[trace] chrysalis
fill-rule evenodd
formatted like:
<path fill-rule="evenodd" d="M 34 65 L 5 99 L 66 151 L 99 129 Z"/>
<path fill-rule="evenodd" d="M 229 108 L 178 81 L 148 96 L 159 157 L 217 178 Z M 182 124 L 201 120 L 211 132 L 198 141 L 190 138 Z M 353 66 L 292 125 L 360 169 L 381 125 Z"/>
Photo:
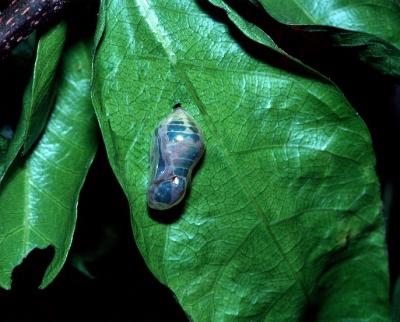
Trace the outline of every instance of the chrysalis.
<path fill-rule="evenodd" d="M 148 192 L 148 206 L 153 209 L 162 210 L 168 209 L 180 203 L 184 197 L 187 189 L 190 184 L 192 171 L 204 153 L 203 135 L 200 129 L 193 119 L 185 110 L 178 106 L 166 119 L 162 121 L 154 133 L 153 144 L 151 152 L 151 175 L 150 186 Z"/>

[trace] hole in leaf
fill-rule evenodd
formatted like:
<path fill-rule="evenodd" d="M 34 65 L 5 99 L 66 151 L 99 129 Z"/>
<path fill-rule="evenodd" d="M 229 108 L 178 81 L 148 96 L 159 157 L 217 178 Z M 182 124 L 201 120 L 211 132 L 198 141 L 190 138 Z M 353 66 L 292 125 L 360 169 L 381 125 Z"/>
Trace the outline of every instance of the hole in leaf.
<path fill-rule="evenodd" d="M 42 281 L 44 273 L 52 260 L 54 256 L 55 252 L 54 247 L 50 246 L 44 249 L 37 249 L 32 250 L 19 266 L 15 268 L 12 274 L 12 289 L 16 291 L 24 290 L 36 290 Z"/>

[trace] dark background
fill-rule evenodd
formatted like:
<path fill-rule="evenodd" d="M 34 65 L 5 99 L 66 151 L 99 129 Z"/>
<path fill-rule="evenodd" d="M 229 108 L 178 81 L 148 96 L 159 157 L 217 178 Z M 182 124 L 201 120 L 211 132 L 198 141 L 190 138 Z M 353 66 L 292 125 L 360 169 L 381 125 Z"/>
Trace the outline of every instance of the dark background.
<path fill-rule="evenodd" d="M 172 292 L 158 282 L 146 266 L 135 244 L 132 234 L 128 204 L 109 166 L 103 146 L 101 146 L 82 191 L 78 211 L 78 221 L 71 251 L 67 262 L 59 275 L 51 285 L 42 291 L 37 288 L 53 252 L 50 248 L 45 251 L 33 251 L 21 265 L 16 268 L 13 275 L 13 291 L 0 291 L 1 319 L 33 319 L 37 320 L 84 319 L 100 320 L 137 319 L 187 320 L 184 313 L 176 301 Z M 87 260 L 87 267 L 94 278 L 89 278 L 72 265 L 74 259 L 79 256 Z"/>
<path fill-rule="evenodd" d="M 78 221 L 71 252 L 64 268 L 52 284 L 44 290 L 36 290 L 46 267 L 52 256 L 52 250 L 35 251 L 13 272 L 13 291 L 0 291 L 1 320 L 60 320 L 64 319 L 121 320 L 188 320 L 170 290 L 159 283 L 147 268 L 133 240 L 127 201 L 109 166 L 104 147 L 101 143 L 98 153 L 82 191 L 78 209 Z M 328 76 L 338 85 L 369 127 L 377 156 L 377 169 L 381 183 L 387 222 L 389 256 L 392 285 L 399 274 L 399 250 L 400 238 L 396 231 L 400 225 L 397 214 L 399 206 L 399 158 L 398 154 L 400 131 L 400 86 L 396 80 L 382 75 L 357 59 L 360 49 L 342 49 L 332 45 L 328 33 L 311 33 L 289 28 L 276 22 L 260 8 L 245 5 L 239 1 L 230 1 L 232 5 L 248 19 L 267 31 L 282 48 Z M 218 20 L 227 23 L 232 34 L 250 54 L 263 61 L 290 69 L 292 64 L 247 39 L 229 22 L 224 12 L 210 5 L 205 1 L 199 1 L 204 10 Z M 68 42 L 74 42 L 79 37 L 92 36 L 96 19 L 97 1 L 89 0 L 85 5 L 74 3 L 65 17 L 72 22 Z M 0 80 L 3 89 L 13 91 L 10 106 L 20 106 L 17 82 L 23 90 L 21 76 L 13 73 L 13 64 L 4 63 L 0 66 L 3 75 Z M 18 120 L 18 114 L 15 110 L 1 111 L 0 116 Z M 86 275 L 76 268 L 76 262 L 85 263 L 92 277 Z M 31 74 L 26 66 L 21 66 L 26 71 L 25 80 Z"/>

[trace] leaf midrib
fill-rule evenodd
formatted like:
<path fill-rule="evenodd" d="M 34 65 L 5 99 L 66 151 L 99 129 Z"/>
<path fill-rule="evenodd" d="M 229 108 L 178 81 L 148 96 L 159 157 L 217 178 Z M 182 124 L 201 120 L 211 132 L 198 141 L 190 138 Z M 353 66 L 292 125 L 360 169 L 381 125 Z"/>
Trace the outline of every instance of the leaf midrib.
<path fill-rule="evenodd" d="M 304 7 L 300 4 L 298 0 L 292 0 L 293 3 L 299 8 L 301 12 L 303 12 L 305 16 L 309 19 L 312 24 L 318 24 L 318 21 L 305 10 Z"/>
<path fill-rule="evenodd" d="M 227 148 L 227 145 L 206 110 L 205 104 L 200 99 L 197 92 L 184 71 L 179 68 L 179 63 L 175 66 L 173 66 L 176 70 L 186 88 L 191 95 L 199 110 L 202 114 L 206 122 L 209 126 L 214 135 L 224 159 L 234 175 L 233 177 L 243 194 L 255 210 L 260 220 L 268 234 L 271 236 L 273 242 L 276 246 L 278 251 L 286 263 L 294 281 L 297 283 L 303 292 L 307 301 L 310 301 L 307 291 L 302 279 L 292 266 L 271 228 L 265 216 L 262 208 L 259 204 L 256 198 L 252 198 L 251 195 L 253 191 L 250 184 L 247 183 L 247 177 L 240 177 L 240 172 L 236 164 L 235 159 L 231 157 L 231 154 Z"/>
<path fill-rule="evenodd" d="M 229 167 L 232 168 L 232 172 L 235 174 L 234 178 L 237 182 L 238 186 L 245 196 L 253 206 L 260 220 L 268 234 L 271 236 L 272 240 L 287 266 L 290 273 L 293 279 L 299 286 L 303 293 L 308 303 L 310 298 L 302 279 L 292 266 L 271 228 L 267 220 L 264 215 L 262 208 L 258 203 L 256 199 L 251 197 L 248 191 L 252 191 L 251 186 L 247 184 L 246 178 L 238 179 L 240 172 L 237 168 L 234 160 L 231 156 L 216 126 L 207 112 L 205 106 L 199 97 L 196 90 L 190 81 L 185 72 L 181 67 L 173 50 L 170 45 L 171 41 L 166 38 L 168 35 L 163 28 L 158 28 L 158 26 L 152 26 L 151 23 L 154 22 L 154 16 L 157 16 L 155 12 L 147 0 L 136 0 L 138 7 L 142 9 L 147 8 L 147 16 L 145 11 L 138 9 L 144 20 L 146 22 L 156 41 L 160 43 L 166 54 L 172 69 L 175 69 L 182 83 L 187 89 L 209 126 L 215 137 Z M 154 34 L 154 32 L 159 32 L 162 34 Z M 147 19 L 150 14 L 151 20 Z"/>
<path fill-rule="evenodd" d="M 29 171 L 26 169 L 22 168 L 18 171 L 23 171 L 22 176 L 23 174 L 23 183 L 25 187 L 26 188 L 22 190 L 25 194 L 24 201 L 23 220 L 22 225 L 23 223 L 23 251 L 24 257 L 29 251 L 27 244 L 28 245 L 30 234 L 29 214 L 30 212 L 30 180 Z"/>
<path fill-rule="evenodd" d="M 24 186 L 23 193 L 25 194 L 24 199 L 24 203 L 22 211 L 23 218 L 22 223 L 23 235 L 22 239 L 23 245 L 23 256 L 26 256 L 31 250 L 29 246 L 30 242 L 31 233 L 36 234 L 37 237 L 41 238 L 43 242 L 50 245 L 54 245 L 54 243 L 31 224 L 32 220 L 32 214 L 34 210 L 31 206 L 31 201 L 30 197 L 32 194 L 32 188 L 37 189 L 41 193 L 45 193 L 56 204 L 60 206 L 60 204 L 63 208 L 67 208 L 61 202 L 56 202 L 54 197 L 50 193 L 39 187 L 30 179 L 33 177 L 32 171 L 33 173 L 34 169 L 30 164 L 29 159 L 26 164 L 16 171 L 22 171 L 23 180 L 22 181 Z M 35 246 L 37 246 L 37 242 Z M 37 153 L 34 154 L 37 155 Z"/>

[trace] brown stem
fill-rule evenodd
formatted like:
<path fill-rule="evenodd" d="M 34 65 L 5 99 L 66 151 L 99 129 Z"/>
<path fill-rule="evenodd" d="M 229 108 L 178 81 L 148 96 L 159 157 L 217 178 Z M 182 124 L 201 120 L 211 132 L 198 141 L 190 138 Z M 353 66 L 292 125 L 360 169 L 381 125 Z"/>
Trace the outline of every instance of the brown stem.
<path fill-rule="evenodd" d="M 13 0 L 5 10 L 0 15 L 0 59 L 6 57 L 15 46 L 29 35 L 32 31 L 48 22 L 60 13 L 66 6 L 69 0 Z"/>

